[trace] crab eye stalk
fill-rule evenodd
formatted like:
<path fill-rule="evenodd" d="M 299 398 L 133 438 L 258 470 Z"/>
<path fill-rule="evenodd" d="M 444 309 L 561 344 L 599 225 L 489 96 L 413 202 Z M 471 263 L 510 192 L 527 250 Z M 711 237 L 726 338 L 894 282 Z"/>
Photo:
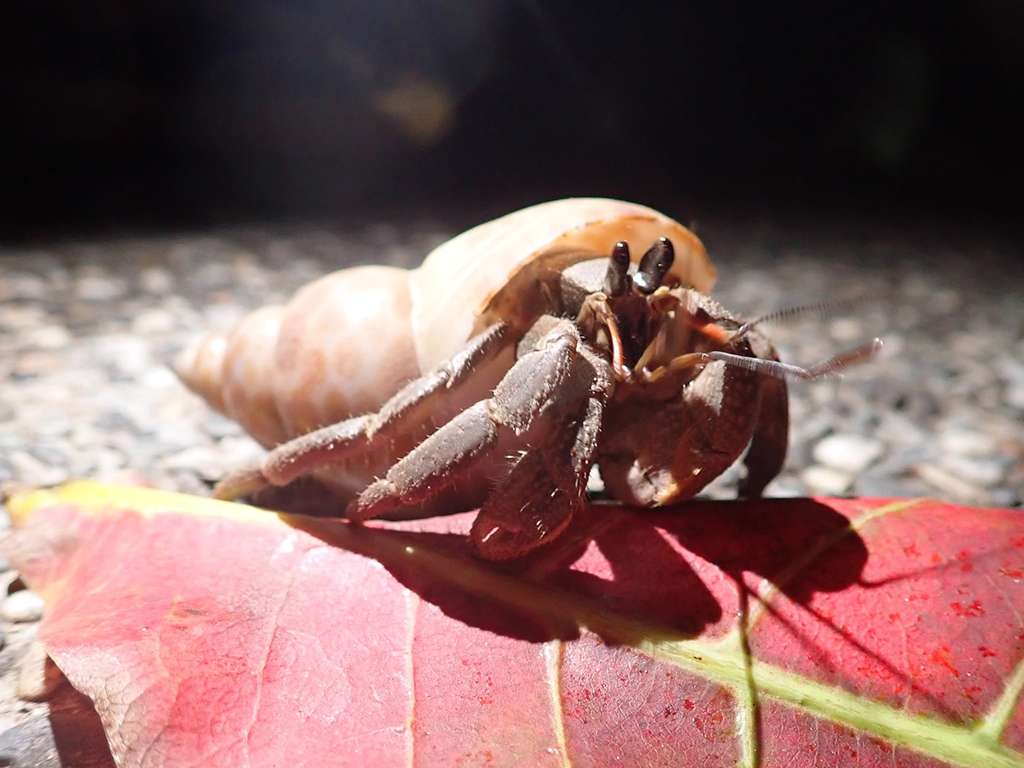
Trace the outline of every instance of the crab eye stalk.
<path fill-rule="evenodd" d="M 645 253 L 641 259 L 637 272 L 633 276 L 632 282 L 635 291 L 643 295 L 650 295 L 658 288 L 674 261 L 674 247 L 669 239 L 662 237 Z"/>
<path fill-rule="evenodd" d="M 612 249 L 604 284 L 604 293 L 609 297 L 617 297 L 625 294 L 628 289 L 628 279 L 627 274 L 630 262 L 630 252 L 627 242 L 619 241 Z"/>

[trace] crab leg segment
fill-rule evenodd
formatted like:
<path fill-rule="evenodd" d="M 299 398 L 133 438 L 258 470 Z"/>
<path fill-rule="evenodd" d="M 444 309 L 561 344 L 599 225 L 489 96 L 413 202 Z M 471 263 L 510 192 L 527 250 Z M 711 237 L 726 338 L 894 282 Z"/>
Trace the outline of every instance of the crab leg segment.
<path fill-rule="evenodd" d="M 566 414 L 578 409 L 580 400 L 590 395 L 595 375 L 590 363 L 579 351 L 583 343 L 574 322 L 543 316 L 526 336 L 520 347 L 520 357 L 497 386 L 492 397 L 476 404 L 444 425 L 388 470 L 386 476 L 372 483 L 346 510 L 349 519 L 363 520 L 385 514 L 399 506 L 421 502 L 454 483 L 481 459 L 493 451 L 503 431 L 522 437 L 534 427 L 539 417 L 555 427 L 546 432 L 542 429 L 527 455 L 557 441 L 562 431 L 559 426 Z M 536 476 L 537 472 L 527 471 L 538 459 L 530 459 L 524 470 L 513 469 L 509 479 L 518 486 L 523 475 Z M 592 460 L 593 448 L 581 450 L 585 461 Z M 591 423 L 586 427 L 596 434 L 596 427 Z"/>
<path fill-rule="evenodd" d="M 760 380 L 757 416 L 748 450 L 742 461 L 748 471 L 739 488 L 739 496 L 749 498 L 759 498 L 768 484 L 782 470 L 788 448 L 789 417 L 788 388 L 784 379 L 763 375 Z M 760 359 L 777 361 L 776 352 L 766 338 L 754 330 L 746 338 L 753 354 Z"/>
<path fill-rule="evenodd" d="M 583 352 L 596 375 L 590 381 L 590 392 L 582 407 L 563 421 L 548 443 L 526 453 L 515 465 L 506 479 L 489 498 L 475 519 L 470 534 L 470 539 L 477 554 L 492 561 L 516 557 L 554 538 L 564 530 L 577 510 L 582 507 L 590 468 L 595 458 L 607 394 L 611 386 L 611 376 L 606 365 L 584 348 Z"/>
<path fill-rule="evenodd" d="M 755 358 L 718 351 L 714 351 L 700 356 L 704 363 L 712 361 L 722 361 L 728 364 L 777 378 L 812 381 L 834 375 L 843 368 L 871 357 L 878 353 L 882 347 L 882 341 L 876 337 L 872 342 L 842 353 L 807 368 L 768 359 Z"/>
<path fill-rule="evenodd" d="M 311 432 L 278 446 L 257 464 L 234 472 L 218 483 L 213 492 L 215 498 L 231 500 L 250 495 L 268 485 L 283 486 L 316 469 L 373 450 L 418 427 L 428 420 L 437 402 L 469 378 L 478 367 L 503 349 L 508 330 L 508 325 L 500 323 L 491 326 L 470 341 L 465 349 L 427 374 L 410 382 L 385 403 L 379 412 L 355 417 Z"/>

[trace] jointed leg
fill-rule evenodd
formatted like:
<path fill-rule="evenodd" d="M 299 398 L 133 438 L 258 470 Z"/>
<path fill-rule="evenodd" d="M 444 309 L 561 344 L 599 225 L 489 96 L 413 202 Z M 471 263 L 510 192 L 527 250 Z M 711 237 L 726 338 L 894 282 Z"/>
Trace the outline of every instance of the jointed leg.
<path fill-rule="evenodd" d="M 784 380 L 765 376 L 762 380 L 758 415 L 749 449 L 743 460 L 748 472 L 740 486 L 739 496 L 753 498 L 760 497 L 768 483 L 778 475 L 784 464 L 788 446 L 789 419 L 787 386 Z"/>
<path fill-rule="evenodd" d="M 437 402 L 469 378 L 476 369 L 503 349 L 508 327 L 500 322 L 490 327 L 470 341 L 465 349 L 427 374 L 410 382 L 384 404 L 379 412 L 355 417 L 308 433 L 275 448 L 256 464 L 234 472 L 224 478 L 214 489 L 213 496 L 222 499 L 235 499 L 250 495 L 268 485 L 283 486 L 316 469 L 376 449 L 405 432 L 415 429 L 428 419 Z"/>
<path fill-rule="evenodd" d="M 396 507 L 423 501 L 457 480 L 496 446 L 501 429 L 521 436 L 532 428 L 538 417 L 551 418 L 551 423 L 557 425 L 564 409 L 579 410 L 579 399 L 589 396 L 591 384 L 596 375 L 586 357 L 580 353 L 581 340 L 575 325 L 568 321 L 545 318 L 550 330 L 537 341 L 533 350 L 521 356 L 495 389 L 492 397 L 471 407 L 440 428 L 389 469 L 386 475 L 369 486 L 349 507 L 345 515 L 352 519 L 362 520 L 385 514 Z"/>
<path fill-rule="evenodd" d="M 486 559 L 497 560 L 518 557 L 557 536 L 569 523 L 584 501 L 588 476 L 596 454 L 604 408 L 611 381 L 604 363 L 592 358 L 597 377 L 592 380 L 590 395 L 576 412 L 563 419 L 549 442 L 524 454 L 501 485 L 491 495 L 474 520 L 469 538 L 478 554 Z"/>
<path fill-rule="evenodd" d="M 760 497 L 768 483 L 778 475 L 784 464 L 788 446 L 789 418 L 787 381 L 783 378 L 772 376 L 761 376 L 759 398 L 757 406 L 757 417 L 748 451 L 743 460 L 748 472 L 739 489 L 739 495 L 743 497 L 756 498 Z M 759 359 L 777 361 L 777 353 L 765 337 L 756 332 L 748 332 L 747 339 L 753 352 Z"/>

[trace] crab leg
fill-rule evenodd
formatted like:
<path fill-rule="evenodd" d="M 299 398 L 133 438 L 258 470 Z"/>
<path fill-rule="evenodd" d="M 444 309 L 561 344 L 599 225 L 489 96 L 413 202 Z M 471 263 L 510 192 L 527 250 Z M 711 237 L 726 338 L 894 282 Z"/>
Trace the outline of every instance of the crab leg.
<path fill-rule="evenodd" d="M 596 454 L 605 404 L 611 380 L 604 366 L 594 367 L 599 373 L 583 408 L 572 418 L 565 419 L 558 431 L 547 444 L 526 453 L 515 465 L 507 478 L 491 495 L 474 520 L 469 540 L 477 554 L 488 560 L 502 560 L 520 556 L 559 535 L 584 503 L 587 479 Z"/>
<path fill-rule="evenodd" d="M 231 473 L 217 484 L 213 492 L 215 498 L 230 500 L 248 496 L 268 485 L 282 486 L 315 469 L 376 449 L 427 421 L 437 402 L 469 378 L 478 367 L 503 349 L 508 330 L 507 324 L 499 323 L 491 326 L 471 340 L 465 349 L 427 374 L 410 382 L 400 390 L 376 413 L 359 416 L 318 429 L 282 444 L 271 451 L 257 463 Z"/>
<path fill-rule="evenodd" d="M 788 385 L 785 379 L 772 376 L 761 376 L 757 407 L 757 415 L 748 451 L 742 461 L 748 472 L 739 489 L 739 496 L 758 499 L 769 482 L 777 476 L 782 469 L 788 448 L 789 418 Z M 760 359 L 777 361 L 777 354 L 770 342 L 757 331 L 747 332 L 746 339 L 755 355 Z"/>
<path fill-rule="evenodd" d="M 549 324 L 552 328 L 538 340 L 531 351 L 523 354 L 494 390 L 493 396 L 474 405 L 445 424 L 391 468 L 384 477 L 371 484 L 345 511 L 348 518 L 362 520 L 382 515 L 399 506 L 421 502 L 455 482 L 485 456 L 493 452 L 503 430 L 521 436 L 532 429 L 539 416 L 556 427 L 548 434 L 543 434 L 519 462 L 506 480 L 510 493 L 517 493 L 538 482 L 546 491 L 573 491 L 572 483 L 586 482 L 586 472 L 593 457 L 600 412 L 588 404 L 589 421 L 585 416 L 572 433 L 573 463 L 586 464 L 581 481 L 568 466 L 560 471 L 549 465 L 566 464 L 563 453 L 557 460 L 544 450 L 557 444 L 566 431 L 559 427 L 567 412 L 580 411 L 580 398 L 590 398 L 600 375 L 594 370 L 591 355 L 583 353 L 579 333 L 572 321 L 543 318 L 537 322 Z M 503 521 L 507 516 L 500 510 L 493 513 Z M 568 519 L 572 510 L 554 516 Z M 596 385 L 606 392 L 610 384 Z M 498 492 L 490 498 L 511 495 Z M 538 488 L 532 487 L 529 492 L 536 496 Z M 576 495 L 582 497 L 582 487 Z"/>
<path fill-rule="evenodd" d="M 764 377 L 760 387 L 758 413 L 749 448 L 743 460 L 747 473 L 739 488 L 740 497 L 759 498 L 768 484 L 780 473 L 784 464 L 788 447 L 789 413 L 787 384 L 784 379 Z"/>

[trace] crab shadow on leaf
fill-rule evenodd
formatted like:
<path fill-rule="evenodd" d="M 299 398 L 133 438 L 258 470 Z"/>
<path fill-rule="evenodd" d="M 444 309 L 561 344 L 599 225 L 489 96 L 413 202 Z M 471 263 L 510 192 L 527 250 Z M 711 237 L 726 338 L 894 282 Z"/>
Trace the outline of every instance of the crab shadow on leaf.
<path fill-rule="evenodd" d="M 726 632 L 738 621 L 740 596 L 748 595 L 751 576 L 765 578 L 795 602 L 807 604 L 815 593 L 840 591 L 860 582 L 868 550 L 846 517 L 812 499 L 781 499 L 755 502 L 692 502 L 654 512 L 632 510 L 612 504 L 591 504 L 578 514 L 560 539 L 522 559 L 501 563 L 485 562 L 470 554 L 466 537 L 474 513 L 363 526 L 335 521 L 292 518 L 292 523 L 331 543 L 378 560 L 400 583 L 453 618 L 472 626 L 531 642 L 577 638 L 583 625 L 602 634 L 589 618 L 604 613 L 612 623 L 625 621 L 642 631 L 688 637 Z"/>

